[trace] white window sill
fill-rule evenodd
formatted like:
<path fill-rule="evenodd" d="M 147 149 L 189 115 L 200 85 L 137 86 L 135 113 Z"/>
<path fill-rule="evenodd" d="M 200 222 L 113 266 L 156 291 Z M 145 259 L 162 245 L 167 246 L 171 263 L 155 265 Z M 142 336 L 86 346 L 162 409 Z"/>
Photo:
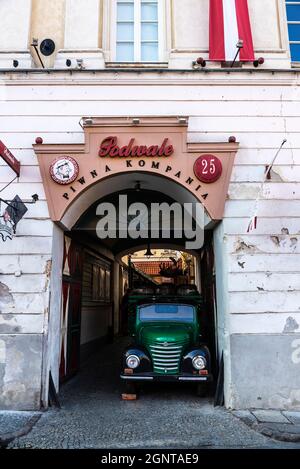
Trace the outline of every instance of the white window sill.
<path fill-rule="evenodd" d="M 106 62 L 105 64 L 106 68 L 126 68 L 130 69 L 135 68 L 168 68 L 168 62 Z"/>

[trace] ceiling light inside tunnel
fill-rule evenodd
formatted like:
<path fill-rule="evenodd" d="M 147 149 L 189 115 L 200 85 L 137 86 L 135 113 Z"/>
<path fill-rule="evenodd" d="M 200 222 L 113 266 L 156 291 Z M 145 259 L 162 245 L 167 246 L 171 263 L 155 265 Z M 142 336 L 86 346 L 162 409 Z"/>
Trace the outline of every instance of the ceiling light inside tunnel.
<path fill-rule="evenodd" d="M 91 118 L 88 118 L 84 119 L 84 123 L 83 121 L 84 125 L 88 126 L 86 125 L 93 125 L 93 119 Z"/>
<path fill-rule="evenodd" d="M 141 190 L 141 185 L 140 181 L 136 181 L 134 188 L 134 189 L 136 192 L 140 192 Z"/>
<path fill-rule="evenodd" d="M 186 125 L 187 123 L 187 118 L 183 117 L 178 117 L 178 123 L 181 125 Z"/>
<path fill-rule="evenodd" d="M 149 243 L 146 251 L 144 255 L 145 257 L 149 258 L 155 255 L 151 252 L 150 245 L 150 243 Z"/>

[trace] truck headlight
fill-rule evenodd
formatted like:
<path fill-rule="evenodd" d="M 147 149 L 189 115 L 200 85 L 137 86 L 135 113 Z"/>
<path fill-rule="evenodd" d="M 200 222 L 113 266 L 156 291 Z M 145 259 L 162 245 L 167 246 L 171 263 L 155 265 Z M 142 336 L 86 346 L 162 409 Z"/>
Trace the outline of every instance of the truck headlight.
<path fill-rule="evenodd" d="M 140 360 L 138 356 L 134 355 L 129 355 L 126 359 L 126 363 L 128 367 L 128 368 L 132 369 L 136 369 L 139 365 L 140 364 Z"/>
<path fill-rule="evenodd" d="M 197 355 L 197 356 L 194 357 L 192 361 L 193 367 L 197 370 L 201 370 L 205 368 L 207 363 L 206 359 L 202 356 Z"/>

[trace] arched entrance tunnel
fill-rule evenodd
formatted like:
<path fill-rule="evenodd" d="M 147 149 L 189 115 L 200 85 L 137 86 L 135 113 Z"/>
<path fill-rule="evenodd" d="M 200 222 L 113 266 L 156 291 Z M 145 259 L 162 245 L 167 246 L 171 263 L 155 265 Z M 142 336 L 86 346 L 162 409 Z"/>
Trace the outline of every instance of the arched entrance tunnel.
<path fill-rule="evenodd" d="M 123 384 L 119 377 L 121 369 L 122 348 L 130 342 L 128 335 L 126 302 L 124 296 L 128 288 L 132 290 L 149 286 L 155 292 L 160 284 L 166 284 L 173 293 L 180 286 L 192 283 L 201 295 L 203 303 L 200 321 L 201 340 L 207 344 L 211 354 L 214 385 L 210 387 L 211 396 L 215 391 L 219 369 L 218 337 L 217 333 L 219 316 L 216 299 L 216 276 L 213 231 L 216 225 L 206 213 L 203 219 L 203 243 L 195 249 L 186 249 L 187 238 L 183 231 L 178 232 L 174 214 L 171 209 L 171 225 L 169 235 L 162 227 L 153 238 L 150 229 L 151 206 L 164 203 L 168 206 L 199 203 L 188 189 L 165 177 L 138 171 L 112 176 L 91 187 L 72 204 L 62 219 L 62 226 L 55 228 L 55 246 L 53 259 L 54 269 L 63 263 L 62 286 L 62 298 L 52 294 L 52 314 L 49 338 L 49 361 L 54 380 L 62 385 L 79 372 L 89 372 L 89 380 L 95 372 L 98 378 L 122 392 Z M 127 226 L 135 217 L 127 209 L 133 205 L 139 216 L 139 223 L 134 223 L 138 230 L 144 230 L 144 237 L 120 236 L 120 224 Z M 110 365 L 104 368 L 103 376 L 99 375 L 99 367 L 90 366 L 95 355 L 98 360 L 107 359 L 107 346 L 112 360 Z M 104 238 L 102 229 L 104 224 L 98 225 L 103 216 L 112 229 L 116 221 L 116 232 Z M 169 391 L 183 387 L 182 383 L 167 384 Z M 149 274 L 150 263 L 156 266 L 156 271 Z M 120 202 L 126 200 L 126 210 Z M 59 292 L 58 280 L 53 280 Z M 147 208 L 143 213 L 142 205 Z M 144 267 L 148 262 L 148 271 Z M 156 382 L 156 388 L 162 385 Z"/>

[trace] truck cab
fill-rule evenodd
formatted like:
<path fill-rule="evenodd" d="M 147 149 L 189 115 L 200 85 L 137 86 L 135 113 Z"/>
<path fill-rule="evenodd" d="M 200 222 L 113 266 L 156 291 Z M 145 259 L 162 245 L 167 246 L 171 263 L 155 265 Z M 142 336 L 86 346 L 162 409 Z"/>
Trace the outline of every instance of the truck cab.
<path fill-rule="evenodd" d="M 210 352 L 204 341 L 202 330 L 203 305 L 201 296 L 193 285 L 191 286 L 180 286 L 173 292 L 161 287 L 153 291 L 149 288 L 142 290 L 133 290 L 128 301 L 128 329 L 133 342 L 123 352 L 121 378 L 128 384 L 153 381 L 186 382 L 192 382 L 198 384 L 198 393 L 204 395 L 207 383 L 212 381 Z"/>

